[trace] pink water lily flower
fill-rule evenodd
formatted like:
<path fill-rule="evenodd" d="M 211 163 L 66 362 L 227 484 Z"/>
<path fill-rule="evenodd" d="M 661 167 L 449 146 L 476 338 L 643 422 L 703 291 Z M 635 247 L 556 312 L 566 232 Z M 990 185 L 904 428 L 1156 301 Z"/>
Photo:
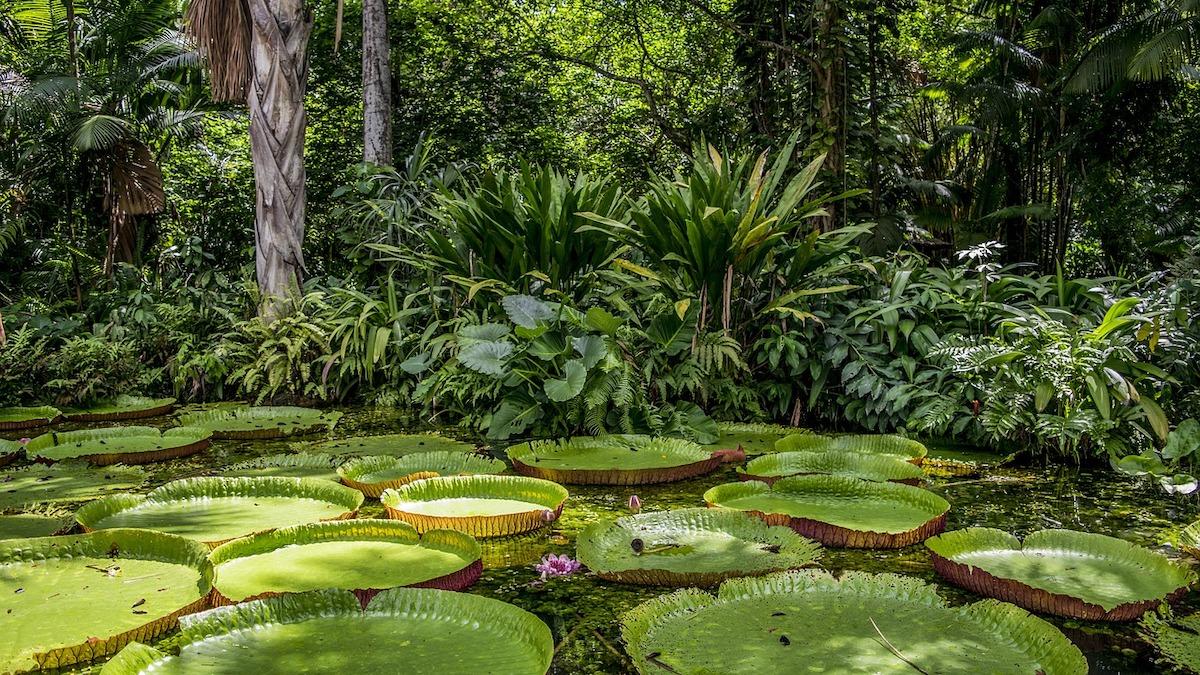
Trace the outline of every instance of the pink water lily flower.
<path fill-rule="evenodd" d="M 19 443 L 23 445 L 28 444 L 31 440 L 31 438 L 25 437 L 27 438 L 22 438 L 18 440 L 18 444 Z"/>
<path fill-rule="evenodd" d="M 553 554 L 548 554 L 542 558 L 541 562 L 535 565 L 535 570 L 541 574 L 541 579 L 545 580 L 553 576 L 568 576 L 578 571 L 582 567 L 581 563 L 564 554 L 557 556 Z"/>
<path fill-rule="evenodd" d="M 638 495 L 632 495 L 629 499 L 627 505 L 628 510 L 633 513 L 636 514 L 640 512 L 642 507 L 642 503 Z"/>

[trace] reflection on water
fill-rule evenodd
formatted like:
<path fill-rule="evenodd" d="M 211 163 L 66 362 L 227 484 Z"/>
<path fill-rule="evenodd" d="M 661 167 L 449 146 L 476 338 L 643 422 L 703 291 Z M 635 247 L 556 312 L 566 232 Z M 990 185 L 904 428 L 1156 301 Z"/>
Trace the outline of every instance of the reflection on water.
<path fill-rule="evenodd" d="M 699 479 L 660 486 L 627 487 L 567 486 L 572 495 L 560 519 L 547 531 L 508 539 L 483 541 L 486 572 L 472 592 L 505 600 L 540 615 L 552 629 L 558 646 L 553 673 L 610 673 L 631 671 L 619 641 L 619 614 L 666 590 L 607 583 L 585 574 L 541 582 L 532 565 L 545 553 L 574 555 L 574 537 L 586 524 L 627 514 L 626 505 L 632 493 L 639 495 L 645 511 L 704 505 L 701 494 L 712 485 L 737 480 L 731 467 Z M 1147 486 L 1134 483 L 1104 469 L 1081 471 L 1033 466 L 992 469 L 979 478 L 938 479 L 930 487 L 952 503 L 947 527 L 986 526 L 1008 530 L 1020 536 L 1042 528 L 1069 528 L 1115 536 L 1177 555 L 1166 543 L 1170 528 L 1189 522 L 1199 510 L 1191 501 L 1171 499 Z M 1133 625 L 1116 626 L 1052 619 L 1086 653 L 1094 673 L 1133 673 L 1156 671 Z M 288 441 L 217 442 L 207 454 L 150 467 L 153 486 L 174 478 L 200 475 L 238 461 L 288 450 Z M 820 563 L 833 572 L 849 569 L 903 573 L 936 582 L 925 548 L 919 546 L 895 551 L 827 550 Z M 358 409 L 348 411 L 334 434 L 338 437 L 367 433 L 385 433 L 418 428 L 413 422 L 390 411 Z M 996 458 L 976 453 L 934 451 L 937 455 L 986 463 Z M 963 591 L 942 585 L 942 595 L 957 604 L 978 599 Z M 379 503 L 369 499 L 360 513 L 367 517 L 382 515 Z M 1194 593 L 1186 602 L 1198 607 Z"/>

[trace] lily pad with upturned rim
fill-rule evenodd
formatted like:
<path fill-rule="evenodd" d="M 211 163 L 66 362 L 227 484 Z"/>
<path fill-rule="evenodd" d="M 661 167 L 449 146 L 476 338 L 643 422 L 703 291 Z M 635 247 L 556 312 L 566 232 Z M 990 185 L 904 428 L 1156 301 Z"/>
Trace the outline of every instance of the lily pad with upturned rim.
<path fill-rule="evenodd" d="M 212 433 L 205 429 L 181 427 L 160 431 L 154 427 L 138 426 L 124 426 L 85 430 L 47 433 L 30 440 L 26 447 L 26 453 L 30 458 L 49 463 L 67 460 L 82 460 L 97 466 L 149 463 L 190 456 L 204 451 L 211 446 Z"/>
<path fill-rule="evenodd" d="M 448 530 L 432 530 L 422 537 L 409 523 L 393 520 L 354 519 L 310 524 L 278 529 L 231 541 L 214 549 L 209 557 L 214 566 L 214 600 L 222 605 L 281 594 L 333 588 L 352 591 L 364 604 L 380 590 L 396 587 L 423 587 L 460 590 L 475 582 L 481 575 L 480 546 L 470 535 Z"/>
<path fill-rule="evenodd" d="M 341 412 L 290 406 L 247 406 L 243 407 L 224 407 L 188 413 L 180 416 L 180 423 L 185 426 L 194 426 L 212 430 L 214 439 L 246 440 L 279 438 L 331 430 L 342 416 Z"/>
<path fill-rule="evenodd" d="M 783 478 L 770 485 L 756 481 L 723 484 L 710 489 L 703 495 L 707 505 L 749 512 L 773 525 L 787 525 L 800 534 L 828 546 L 856 548 L 900 548 L 918 543 L 944 530 L 949 503 L 937 494 L 924 489 L 896 483 L 867 481 L 843 476 L 812 475 Z"/>
<path fill-rule="evenodd" d="M 817 561 L 821 552 L 820 546 L 785 527 L 771 526 L 752 516 L 733 510 L 693 508 L 640 514 L 590 525 L 577 538 L 577 556 L 581 562 L 603 579 L 626 583 L 669 586 L 711 586 L 733 577 L 759 575 L 807 566 Z"/>
<path fill-rule="evenodd" d="M 544 675 L 549 669 L 555 646 L 549 628 L 533 614 L 507 603 L 476 595 L 431 589 L 397 588 L 378 593 L 364 609 L 351 593 L 333 590 L 315 591 L 217 608 L 182 620 L 176 655 L 139 644 L 131 645 L 105 666 L 100 675 L 171 675 L 212 672 L 217 663 L 222 672 L 280 675 L 308 672 L 343 673 L 404 672 L 446 675 L 476 675 L 480 673 L 502 673 L 506 675 Z"/>
<path fill-rule="evenodd" d="M 56 408 L 48 406 L 37 406 L 33 407 L 14 407 L 0 408 L 0 431 L 32 429 L 53 424 L 62 417 L 61 411 Z"/>
<path fill-rule="evenodd" d="M 74 526 L 73 514 L 52 509 L 44 509 L 39 512 L 28 512 L 9 514 L 0 514 L 0 540 L 5 540 L 48 537 L 66 533 Z"/>
<path fill-rule="evenodd" d="M 795 427 L 772 424 L 722 422 L 718 424 L 719 437 L 717 442 L 704 446 L 711 449 L 728 450 L 741 449 L 747 456 L 773 452 L 778 441 L 790 435 L 809 433 L 805 430 Z"/>
<path fill-rule="evenodd" d="M 824 571 L 802 570 L 726 581 L 715 595 L 693 589 L 681 590 L 644 603 L 622 616 L 622 634 L 635 667 L 644 675 L 668 672 L 737 674 L 817 672 L 838 673 L 923 673 L 1083 675 L 1089 668 L 1081 652 L 1055 626 L 1012 605 L 990 600 L 953 608 L 937 595 L 935 587 L 917 579 L 898 575 L 848 572 L 838 579 Z"/>
<path fill-rule="evenodd" d="M 361 493 L 333 482 L 319 479 L 274 477 L 248 478 L 207 477 L 178 480 L 162 486 L 145 495 L 112 495 L 85 505 L 76 514 L 76 520 L 87 531 L 118 527 L 151 529 L 175 534 L 214 545 L 239 537 L 276 528 L 326 520 L 338 520 L 354 517 L 363 500 Z"/>
<path fill-rule="evenodd" d="M 719 467 L 723 460 L 722 456 L 706 450 L 694 442 L 681 439 L 632 435 L 608 435 L 591 437 L 578 437 L 562 440 L 535 441 L 510 447 L 506 453 L 519 474 L 567 484 L 636 485 L 677 481 L 709 473 Z"/>
<path fill-rule="evenodd" d="M 0 475 L 0 509 L 4 509 L 38 503 L 87 501 L 114 492 L 137 489 L 147 480 L 146 472 L 140 468 L 115 465 L 102 468 L 94 468 L 82 462 L 63 462 L 50 466 L 31 466 L 10 470 Z"/>
<path fill-rule="evenodd" d="M 498 474 L 504 472 L 507 468 L 503 461 L 469 453 L 443 451 L 439 452 L 416 453 L 400 457 L 388 456 L 378 456 L 357 458 L 339 466 L 336 471 L 343 484 L 363 492 L 368 497 L 378 498 L 387 488 L 397 488 L 417 480 L 442 476 L 486 474 Z"/>
<path fill-rule="evenodd" d="M 744 480 L 758 480 L 770 483 L 788 476 L 816 474 L 840 475 L 879 482 L 886 481 L 918 485 L 925 476 L 921 468 L 899 458 L 886 455 L 867 455 L 843 452 L 816 452 L 796 451 L 763 455 L 750 460 L 744 469 L 737 468 L 738 477 Z"/>
<path fill-rule="evenodd" d="M 297 453 L 299 454 L 278 454 L 261 457 L 235 464 L 220 471 L 221 475 L 236 477 L 277 477 L 316 478 L 334 481 L 338 481 L 338 474 L 334 467 L 335 458 L 331 455 L 321 454 Z"/>
<path fill-rule="evenodd" d="M 1029 610 L 1086 620 L 1122 621 L 1135 619 L 1162 603 L 1181 597 L 1196 579 L 1195 573 L 1157 553 L 1117 538 L 1069 530 L 1042 530 L 1028 535 L 1023 542 L 1007 532 L 990 528 L 969 528 L 942 534 L 925 542 L 932 553 L 934 569 L 949 581 L 974 592 L 1016 604 Z"/>
<path fill-rule="evenodd" d="M 24 452 L 24 445 L 15 441 L 0 439 L 0 467 L 6 466 L 14 462 L 22 456 Z"/>
<path fill-rule="evenodd" d="M 1200 559 L 1200 520 L 1197 520 L 1182 528 L 1179 535 L 1179 542 L 1181 547 L 1194 558 Z"/>
<path fill-rule="evenodd" d="M 812 452 L 850 452 L 875 455 L 893 455 L 917 465 L 921 464 L 928 451 L 924 445 L 917 441 L 901 436 L 886 434 L 864 434 L 833 436 L 826 436 L 806 433 L 789 436 L 777 442 L 775 449 L 779 452 L 805 451 Z"/>
<path fill-rule="evenodd" d="M 352 437 L 309 444 L 294 444 L 294 449 L 303 452 L 318 452 L 336 455 L 374 456 L 403 456 L 416 453 L 445 451 L 452 452 L 473 453 L 476 449 L 474 445 L 434 433 L 421 433 L 417 434 L 393 434 Z"/>
<path fill-rule="evenodd" d="M 424 479 L 413 482 L 396 489 L 386 489 L 380 498 L 390 517 L 408 522 L 421 532 L 437 529 L 452 529 L 479 537 L 505 536 L 531 531 L 547 525 L 558 518 L 569 493 L 560 485 L 546 480 L 516 476 L 474 475 Z"/>
<path fill-rule="evenodd" d="M 123 395 L 112 399 L 100 401 L 86 408 L 74 409 L 63 409 L 63 415 L 69 421 L 78 422 L 121 421 L 161 416 L 171 412 L 176 402 L 176 398 L 153 398 L 138 396 Z"/>
<path fill-rule="evenodd" d="M 134 640 L 148 641 L 173 628 L 179 616 L 206 608 L 212 575 L 205 547 L 182 538 L 150 531 L 115 529 L 92 534 L 0 541 L 0 595 L 4 611 L 0 613 L 0 671 L 63 667 L 107 656 Z"/>

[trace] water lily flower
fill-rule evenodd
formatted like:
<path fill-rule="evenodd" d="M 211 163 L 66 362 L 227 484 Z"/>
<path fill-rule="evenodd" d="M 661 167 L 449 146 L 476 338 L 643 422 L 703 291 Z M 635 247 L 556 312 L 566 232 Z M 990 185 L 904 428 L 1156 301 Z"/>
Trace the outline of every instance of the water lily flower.
<path fill-rule="evenodd" d="M 548 509 L 544 509 L 541 514 L 542 521 L 549 523 L 554 521 L 557 517 L 555 512 Z"/>
<path fill-rule="evenodd" d="M 630 497 L 627 504 L 627 507 L 629 511 L 635 514 L 639 513 L 641 509 L 642 505 L 640 498 L 635 494 Z"/>
<path fill-rule="evenodd" d="M 17 441 L 22 445 L 28 444 L 31 440 L 31 438 L 25 437 L 27 438 L 22 438 Z"/>
<path fill-rule="evenodd" d="M 542 558 L 541 562 L 535 565 L 535 570 L 541 574 L 541 579 L 545 581 L 548 577 L 555 576 L 568 576 L 576 572 L 582 567 L 581 563 L 565 554 L 557 556 L 553 554 L 548 554 Z"/>

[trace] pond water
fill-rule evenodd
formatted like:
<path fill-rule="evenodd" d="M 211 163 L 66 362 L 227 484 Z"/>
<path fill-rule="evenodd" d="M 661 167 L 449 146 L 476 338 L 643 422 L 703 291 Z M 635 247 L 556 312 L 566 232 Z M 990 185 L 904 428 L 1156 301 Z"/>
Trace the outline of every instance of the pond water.
<path fill-rule="evenodd" d="M 644 512 L 703 505 L 702 492 L 716 484 L 737 480 L 731 467 L 701 478 L 667 485 L 635 487 L 567 486 L 571 496 L 560 520 L 537 534 L 499 540 L 483 540 L 485 572 L 470 592 L 501 599 L 537 614 L 551 627 L 557 646 L 552 673 L 633 673 L 619 639 L 619 617 L 623 612 L 668 590 L 608 583 L 586 574 L 541 581 L 533 566 L 546 553 L 574 555 L 574 537 L 587 524 L 628 514 L 625 505 L 632 494 L 640 496 Z M 1030 466 L 1008 466 L 988 471 L 983 477 L 937 479 L 927 486 L 952 503 L 947 529 L 975 526 L 993 526 L 1023 536 L 1034 530 L 1061 527 L 1116 536 L 1176 556 L 1180 554 L 1167 543 L 1176 529 L 1197 516 L 1195 501 L 1175 499 L 1104 469 L 1084 470 Z M 1095 673 L 1140 673 L 1157 671 L 1147 645 L 1138 638 L 1136 625 L 1115 625 L 1051 619 L 1081 648 Z M 212 474 L 214 470 L 253 457 L 288 451 L 287 441 L 219 441 L 210 451 L 194 458 L 147 466 L 154 486 L 173 479 Z M 833 573 L 851 569 L 912 575 L 931 582 L 937 581 L 923 545 L 895 551 L 826 550 L 819 564 Z M 333 437 L 431 428 L 389 410 L 349 409 Z M 979 598 L 941 583 L 939 592 L 954 603 L 970 602 Z M 989 460 L 987 455 L 933 448 L 933 456 Z M 378 501 L 368 499 L 360 514 L 365 517 L 384 517 Z M 1200 608 L 1194 593 L 1184 603 Z M 150 420 L 169 427 L 170 419 Z"/>

